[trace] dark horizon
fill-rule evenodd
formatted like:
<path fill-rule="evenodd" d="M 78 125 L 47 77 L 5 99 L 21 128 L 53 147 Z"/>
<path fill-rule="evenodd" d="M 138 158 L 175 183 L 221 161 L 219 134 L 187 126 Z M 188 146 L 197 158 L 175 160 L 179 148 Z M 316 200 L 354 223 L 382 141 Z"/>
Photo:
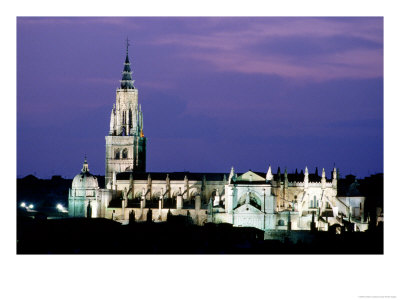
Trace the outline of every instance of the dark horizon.
<path fill-rule="evenodd" d="M 144 115 L 144 134 L 148 138 L 147 153 L 147 172 L 219 172 L 228 173 L 232 165 L 238 173 L 251 169 L 266 173 L 269 164 L 275 173 L 279 165 L 282 171 L 286 167 L 290 173 L 307 167 L 312 174 L 317 166 L 320 173 L 324 167 L 328 177 L 335 163 L 343 176 L 352 173 L 359 178 L 383 172 L 383 18 L 376 17 L 336 18 L 229 18 L 79 18 L 38 18 L 18 17 L 17 22 L 17 177 L 21 178 L 31 174 L 43 179 L 56 175 L 72 179 L 80 170 L 86 153 L 91 174 L 104 174 L 105 162 L 105 136 L 108 132 L 109 118 L 123 66 L 126 35 L 130 40 L 131 46 L 129 51 L 135 81 Z"/>

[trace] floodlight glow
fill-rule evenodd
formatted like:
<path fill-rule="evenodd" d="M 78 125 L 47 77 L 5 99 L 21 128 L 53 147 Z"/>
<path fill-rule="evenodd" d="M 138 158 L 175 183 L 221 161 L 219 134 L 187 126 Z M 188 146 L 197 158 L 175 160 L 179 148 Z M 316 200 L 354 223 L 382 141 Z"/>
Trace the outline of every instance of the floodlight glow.
<path fill-rule="evenodd" d="M 32 204 L 30 204 L 29 207 L 31 209 L 33 209 L 34 205 Z"/>
<path fill-rule="evenodd" d="M 23 202 L 19 205 L 22 207 L 26 207 L 26 206 L 25 202 Z"/>
<path fill-rule="evenodd" d="M 63 210 L 63 206 L 61 204 L 57 204 L 56 208 L 59 210 Z"/>

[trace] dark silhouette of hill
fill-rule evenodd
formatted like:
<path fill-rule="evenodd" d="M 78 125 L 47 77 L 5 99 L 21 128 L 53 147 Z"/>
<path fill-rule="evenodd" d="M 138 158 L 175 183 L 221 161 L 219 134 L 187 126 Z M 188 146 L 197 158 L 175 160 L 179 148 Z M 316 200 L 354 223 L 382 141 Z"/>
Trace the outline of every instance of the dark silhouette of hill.
<path fill-rule="evenodd" d="M 282 240 L 264 240 L 264 232 L 254 228 L 238 228 L 228 224 L 207 224 L 203 226 L 196 226 L 187 221 L 186 217 L 172 218 L 167 222 L 160 223 L 146 222 L 124 225 L 108 219 L 98 219 L 72 218 L 47 220 L 19 216 L 17 227 L 17 254 L 24 254 L 383 254 L 383 230 L 379 228 L 370 232 L 346 232 L 340 235 L 329 232 L 313 232 L 310 240 L 296 242 L 292 242 L 286 237 Z M 290 233 L 282 231 L 283 235 L 290 237 Z"/>

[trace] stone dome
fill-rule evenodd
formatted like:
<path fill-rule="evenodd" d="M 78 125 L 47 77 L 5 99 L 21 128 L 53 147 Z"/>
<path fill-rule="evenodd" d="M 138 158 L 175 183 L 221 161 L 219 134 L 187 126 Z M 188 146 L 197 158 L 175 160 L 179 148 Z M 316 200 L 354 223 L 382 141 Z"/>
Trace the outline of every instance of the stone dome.
<path fill-rule="evenodd" d="M 74 178 L 72 182 L 72 188 L 75 189 L 96 189 L 99 187 L 97 178 L 91 174 L 90 173 L 88 168 L 88 164 L 85 157 L 85 160 L 80 174 L 77 174 Z"/>

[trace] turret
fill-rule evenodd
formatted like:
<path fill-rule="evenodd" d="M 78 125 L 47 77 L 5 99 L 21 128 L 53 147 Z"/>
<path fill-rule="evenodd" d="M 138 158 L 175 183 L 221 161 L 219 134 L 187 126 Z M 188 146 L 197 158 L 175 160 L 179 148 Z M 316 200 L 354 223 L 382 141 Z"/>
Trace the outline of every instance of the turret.
<path fill-rule="evenodd" d="M 332 173 L 332 184 L 333 188 L 337 188 L 337 171 L 335 166 Z"/>
<path fill-rule="evenodd" d="M 111 112 L 110 121 L 110 126 L 109 135 L 113 135 L 114 131 L 115 114 L 115 109 L 113 108 Z"/>
<path fill-rule="evenodd" d="M 304 178 L 304 188 L 308 188 L 309 179 L 309 175 L 307 166 L 305 167 Z"/>
<path fill-rule="evenodd" d="M 229 176 L 228 183 L 230 184 L 233 179 L 234 179 L 235 175 L 234 167 L 232 165 L 231 170 Z"/>
<path fill-rule="evenodd" d="M 273 176 L 271 168 L 271 166 L 270 164 L 266 175 L 266 181 L 271 181 L 273 180 Z"/>
<path fill-rule="evenodd" d="M 284 188 L 287 188 L 288 186 L 288 177 L 287 170 L 285 167 L 284 178 Z"/>
<path fill-rule="evenodd" d="M 322 176 L 321 180 L 322 188 L 324 189 L 326 186 L 326 177 L 324 167 L 322 170 Z"/>
<path fill-rule="evenodd" d="M 279 188 L 281 184 L 281 173 L 280 168 L 278 165 L 277 174 L 277 184 Z"/>

